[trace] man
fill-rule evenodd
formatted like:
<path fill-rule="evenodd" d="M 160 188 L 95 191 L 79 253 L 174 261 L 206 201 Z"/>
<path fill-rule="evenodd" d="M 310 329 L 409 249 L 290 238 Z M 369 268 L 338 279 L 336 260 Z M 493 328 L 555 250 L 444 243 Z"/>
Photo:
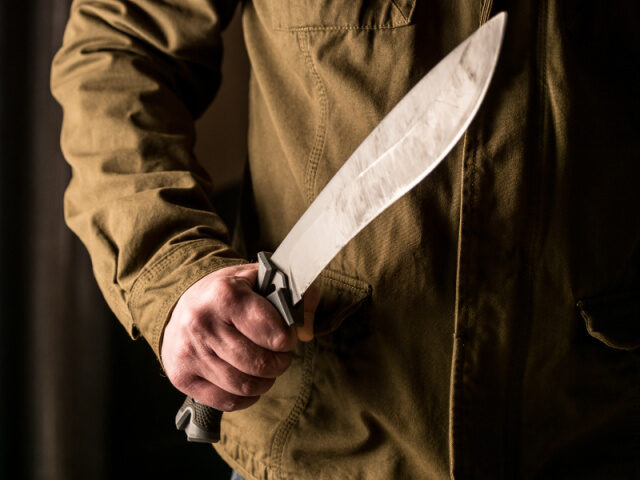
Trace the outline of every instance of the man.
<path fill-rule="evenodd" d="M 110 306 L 133 337 L 142 335 L 155 350 L 175 386 L 205 403 L 225 410 L 218 453 L 246 478 L 332 479 L 337 478 L 628 478 L 638 473 L 639 361 L 640 225 L 636 144 L 637 102 L 629 90 L 638 77 L 631 59 L 638 58 L 638 6 L 629 2 L 583 8 L 575 2 L 259 0 L 243 2 L 243 26 L 251 65 L 249 163 L 242 222 L 235 251 L 228 244 L 226 230 L 208 203 L 209 179 L 193 157 L 193 121 L 212 99 L 219 81 L 220 33 L 235 8 L 235 1 L 76 0 L 52 74 L 53 92 L 65 109 L 62 146 L 74 173 L 65 200 L 67 221 L 91 251 L 96 277 Z M 498 69 L 484 105 L 462 141 L 432 175 L 373 222 L 333 260 L 318 281 L 320 302 L 309 341 L 317 294 L 307 302 L 307 325 L 297 334 L 284 328 L 270 305 L 252 291 L 257 267 L 246 263 L 260 250 L 273 250 L 350 153 L 417 80 L 499 8 L 509 12 L 509 24 Z"/>

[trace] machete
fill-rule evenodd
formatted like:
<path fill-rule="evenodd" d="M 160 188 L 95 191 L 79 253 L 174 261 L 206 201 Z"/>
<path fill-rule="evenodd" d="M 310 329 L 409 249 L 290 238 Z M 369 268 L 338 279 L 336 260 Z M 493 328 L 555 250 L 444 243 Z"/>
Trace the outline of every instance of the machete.
<path fill-rule="evenodd" d="M 259 270 L 256 290 L 271 302 L 289 326 L 302 325 L 302 296 L 318 275 L 341 249 L 359 232 L 384 210 L 424 179 L 446 156 L 462 136 L 479 108 L 487 90 L 497 61 L 506 23 L 506 13 L 500 13 L 487 22 L 443 59 L 411 89 L 359 146 L 324 188 L 284 239 L 272 256 L 264 252 L 258 254 Z M 198 403 L 188 396 L 176 415 L 176 427 L 185 432 L 189 441 L 213 443 L 219 441 L 221 412 Z"/>

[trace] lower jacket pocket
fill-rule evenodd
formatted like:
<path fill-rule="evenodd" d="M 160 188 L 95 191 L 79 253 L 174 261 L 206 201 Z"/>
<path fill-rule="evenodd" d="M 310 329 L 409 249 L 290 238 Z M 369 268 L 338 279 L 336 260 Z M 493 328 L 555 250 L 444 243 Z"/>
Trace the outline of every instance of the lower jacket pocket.
<path fill-rule="evenodd" d="M 629 351 L 640 347 L 640 290 L 601 296 L 579 300 L 576 305 L 579 313 L 584 321 L 588 334 L 612 348 Z"/>
<path fill-rule="evenodd" d="M 336 330 L 346 318 L 352 315 L 371 299 L 372 287 L 363 281 L 333 270 L 325 269 L 320 275 L 316 281 L 321 291 L 321 300 L 316 315 L 314 328 L 316 335 L 326 335 Z"/>

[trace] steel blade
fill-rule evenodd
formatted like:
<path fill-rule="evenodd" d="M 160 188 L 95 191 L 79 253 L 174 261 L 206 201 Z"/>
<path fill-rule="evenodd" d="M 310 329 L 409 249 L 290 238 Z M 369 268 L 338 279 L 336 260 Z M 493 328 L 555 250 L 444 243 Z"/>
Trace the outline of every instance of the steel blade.
<path fill-rule="evenodd" d="M 392 110 L 361 144 L 326 186 L 292 229 L 271 257 L 272 262 L 287 275 L 294 304 L 299 302 L 303 294 L 323 269 L 350 240 L 378 215 L 417 184 L 441 162 L 461 137 L 476 113 L 485 95 L 497 61 L 507 15 L 501 12 L 485 24 L 436 65 Z"/>

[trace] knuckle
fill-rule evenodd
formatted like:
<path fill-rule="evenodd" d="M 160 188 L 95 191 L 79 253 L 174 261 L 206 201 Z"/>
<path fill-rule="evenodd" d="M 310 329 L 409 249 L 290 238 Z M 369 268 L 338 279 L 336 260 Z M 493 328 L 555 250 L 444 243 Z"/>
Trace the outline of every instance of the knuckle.
<path fill-rule="evenodd" d="M 251 396 L 257 394 L 256 383 L 252 379 L 248 378 L 243 378 L 239 383 L 238 390 L 242 396 Z"/>
<path fill-rule="evenodd" d="M 188 342 L 182 342 L 175 347 L 175 354 L 177 359 L 181 362 L 191 359 L 194 355 L 194 350 L 192 345 Z"/>
<path fill-rule="evenodd" d="M 246 398 L 251 397 L 256 397 L 261 395 L 265 393 L 270 389 L 273 384 L 275 380 L 273 379 L 269 379 L 259 378 L 248 376 L 241 381 L 239 385 L 238 391 L 241 396 Z"/>
<path fill-rule="evenodd" d="M 199 331 L 202 327 L 203 321 L 203 313 L 201 308 L 192 307 L 184 311 L 182 315 L 182 322 L 185 328 L 189 332 L 195 332 Z"/>
<path fill-rule="evenodd" d="M 280 352 L 288 349 L 290 345 L 290 337 L 286 331 L 280 330 L 274 330 L 269 338 L 269 346 L 271 350 Z"/>
<path fill-rule="evenodd" d="M 229 412 L 240 409 L 242 406 L 242 401 L 241 397 L 229 394 L 222 399 L 220 405 L 219 409 L 223 411 Z"/>
<path fill-rule="evenodd" d="M 225 281 L 219 281 L 215 283 L 215 287 L 213 291 L 215 302 L 218 304 L 224 305 L 226 306 L 235 304 L 238 300 L 238 295 L 237 291 L 235 287 L 232 283 Z"/>
<path fill-rule="evenodd" d="M 272 363 L 266 356 L 262 355 L 256 355 L 252 360 L 253 365 L 252 366 L 255 375 L 259 377 L 264 377 L 269 375 L 273 369 L 272 368 Z"/>
<path fill-rule="evenodd" d="M 173 373 L 173 375 L 168 375 L 170 380 L 177 389 L 185 393 L 189 391 L 194 379 L 193 375 L 190 374 L 185 371 L 178 371 Z"/>

